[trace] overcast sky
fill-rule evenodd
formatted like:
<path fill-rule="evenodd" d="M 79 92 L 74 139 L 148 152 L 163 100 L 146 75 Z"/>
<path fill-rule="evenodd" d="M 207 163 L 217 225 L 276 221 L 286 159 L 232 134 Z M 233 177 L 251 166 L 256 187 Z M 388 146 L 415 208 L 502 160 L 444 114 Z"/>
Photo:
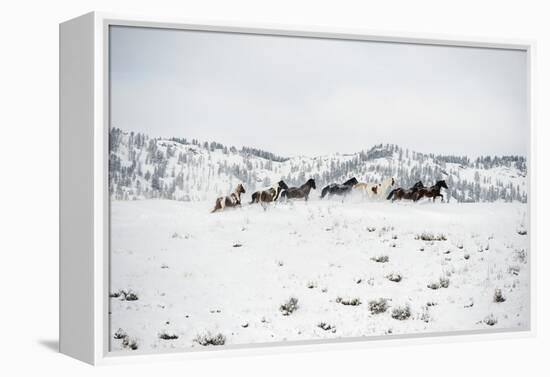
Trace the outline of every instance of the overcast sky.
<path fill-rule="evenodd" d="M 379 143 L 392 143 L 425 153 L 466 154 L 473 157 L 482 154 L 528 154 L 527 55 L 522 51 L 367 42 L 142 28 L 113 27 L 111 31 L 111 125 L 130 131 L 147 133 L 151 136 L 196 138 L 202 141 L 214 140 L 229 145 L 258 147 L 283 155 L 318 155 L 336 152 L 347 153 L 358 151 Z"/>

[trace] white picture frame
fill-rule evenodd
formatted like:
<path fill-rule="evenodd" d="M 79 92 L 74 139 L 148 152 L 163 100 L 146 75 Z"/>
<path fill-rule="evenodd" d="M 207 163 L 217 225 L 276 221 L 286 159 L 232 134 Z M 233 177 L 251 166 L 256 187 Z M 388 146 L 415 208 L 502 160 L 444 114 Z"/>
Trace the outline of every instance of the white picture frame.
<path fill-rule="evenodd" d="M 439 342 L 530 337 L 536 333 L 535 271 L 536 259 L 535 231 L 536 207 L 535 177 L 531 173 L 536 170 L 533 112 L 533 56 L 536 44 L 532 41 L 503 39 L 465 38 L 407 33 L 369 32 L 362 30 L 349 30 L 320 28 L 209 22 L 199 24 L 178 20 L 92 12 L 60 24 L 60 352 L 91 364 L 110 364 L 140 361 L 166 360 L 286 352 L 360 348 L 392 344 L 415 344 Z M 137 354 L 125 355 L 109 352 L 108 313 L 109 301 L 109 202 L 108 179 L 109 91 L 108 61 L 109 47 L 109 27 L 113 25 L 274 35 L 438 45 L 513 49 L 526 51 L 528 64 L 529 162 L 528 174 L 529 216 L 530 320 L 528 329 L 519 331 L 489 331 L 454 334 L 395 336 L 344 339 L 327 342 L 316 341 L 238 346 L 227 346 L 222 349 L 206 349 L 160 354 Z"/>

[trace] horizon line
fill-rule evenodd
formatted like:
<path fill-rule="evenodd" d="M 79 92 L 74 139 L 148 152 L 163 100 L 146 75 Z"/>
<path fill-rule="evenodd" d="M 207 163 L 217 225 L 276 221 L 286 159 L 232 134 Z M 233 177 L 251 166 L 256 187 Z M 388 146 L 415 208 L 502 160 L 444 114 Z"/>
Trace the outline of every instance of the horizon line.
<path fill-rule="evenodd" d="M 478 154 L 474 156 L 471 156 L 467 154 L 455 154 L 451 153 L 445 154 L 431 152 L 429 153 L 422 152 L 408 147 L 404 147 L 398 144 L 392 143 L 374 143 L 371 147 L 352 152 L 330 152 L 323 154 L 313 156 L 309 155 L 302 155 L 298 154 L 294 155 L 282 155 L 266 149 L 258 147 L 246 145 L 242 145 L 238 147 L 234 145 L 229 145 L 219 141 L 213 140 L 200 140 L 196 138 L 190 138 L 178 136 L 165 137 L 163 136 L 153 136 L 144 132 L 134 131 L 130 131 L 117 127 L 110 126 L 110 131 L 113 129 L 118 129 L 124 132 L 130 133 L 130 132 L 143 134 L 151 139 L 157 139 L 171 141 L 171 139 L 185 139 L 189 141 L 196 140 L 201 144 L 205 142 L 210 143 L 214 142 L 230 148 L 235 147 L 236 149 L 249 148 L 257 149 L 274 155 L 281 158 L 287 159 L 305 157 L 310 158 L 314 158 L 332 155 L 352 155 L 367 152 L 380 145 L 383 147 L 388 146 L 395 146 L 405 151 L 405 150 L 419 154 L 426 155 L 461 157 L 465 157 L 472 161 L 478 158 L 489 157 L 495 157 L 499 158 L 508 157 L 521 157 L 527 160 L 528 156 L 521 154 L 502 154 L 498 155 L 494 154 Z"/>

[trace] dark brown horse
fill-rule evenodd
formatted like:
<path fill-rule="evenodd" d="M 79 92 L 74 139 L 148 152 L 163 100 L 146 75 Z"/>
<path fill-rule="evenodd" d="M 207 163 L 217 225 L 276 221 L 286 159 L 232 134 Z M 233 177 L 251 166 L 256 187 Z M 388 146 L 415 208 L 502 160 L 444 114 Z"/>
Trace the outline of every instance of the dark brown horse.
<path fill-rule="evenodd" d="M 281 180 L 277 184 L 277 185 L 266 190 L 257 191 L 252 194 L 252 201 L 249 203 L 251 204 L 263 202 L 271 202 L 276 201 L 279 197 L 281 191 L 288 188 L 285 182 Z"/>
<path fill-rule="evenodd" d="M 242 184 L 238 184 L 235 191 L 228 196 L 222 197 L 217 198 L 214 209 L 210 212 L 213 213 L 219 210 L 223 210 L 227 207 L 235 207 L 241 205 L 241 200 L 240 198 L 241 194 L 246 192 Z"/>
<path fill-rule="evenodd" d="M 386 199 L 389 200 L 391 199 L 392 201 L 405 199 L 414 201 L 418 200 L 417 197 L 418 190 L 424 187 L 422 181 L 418 181 L 414 186 L 408 189 L 399 188 L 392 190 L 389 194 Z"/>
<path fill-rule="evenodd" d="M 315 180 L 311 178 L 305 183 L 299 187 L 291 187 L 282 191 L 280 197 L 285 199 L 289 199 L 304 198 L 307 202 L 309 195 L 311 189 L 316 189 Z"/>
<path fill-rule="evenodd" d="M 441 199 L 442 203 L 444 199 L 443 195 L 440 192 L 442 188 L 448 189 L 448 187 L 445 181 L 441 180 L 436 182 L 436 184 L 430 187 L 424 187 L 419 189 L 416 193 L 416 197 L 415 201 L 416 201 L 424 197 L 430 198 L 434 198 L 433 199 L 434 202 L 437 197 L 441 197 Z"/>
<path fill-rule="evenodd" d="M 353 177 L 342 184 L 333 183 L 328 185 L 322 189 L 321 198 L 324 198 L 328 193 L 329 197 L 335 195 L 345 195 L 351 192 L 353 187 L 358 183 L 357 178 Z"/>

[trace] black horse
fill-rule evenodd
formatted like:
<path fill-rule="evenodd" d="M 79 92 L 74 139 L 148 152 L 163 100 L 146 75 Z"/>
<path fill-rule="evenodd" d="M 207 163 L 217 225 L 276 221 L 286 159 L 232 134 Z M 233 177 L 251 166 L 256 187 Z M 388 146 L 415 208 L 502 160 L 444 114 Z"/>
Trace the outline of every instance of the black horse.
<path fill-rule="evenodd" d="M 324 198 L 328 193 L 329 196 L 336 195 L 345 195 L 351 192 L 353 186 L 358 183 L 357 179 L 354 177 L 347 181 L 342 184 L 332 183 L 322 189 L 321 198 Z"/>
<path fill-rule="evenodd" d="M 299 187 L 291 187 L 282 191 L 280 195 L 281 199 L 291 199 L 304 198 L 307 202 L 309 195 L 311 189 L 316 189 L 315 180 L 311 178 L 305 183 Z"/>
<path fill-rule="evenodd" d="M 400 188 L 395 189 L 390 192 L 386 199 L 388 200 L 392 199 L 392 202 L 396 200 L 406 199 L 415 201 L 418 200 L 417 195 L 418 191 L 422 188 L 424 188 L 422 181 L 418 181 L 414 186 L 408 189 Z"/>
<path fill-rule="evenodd" d="M 281 180 L 274 186 L 266 190 L 261 191 L 257 191 L 252 194 L 252 200 L 249 204 L 264 202 L 272 202 L 277 200 L 282 190 L 289 189 L 285 182 Z"/>
<path fill-rule="evenodd" d="M 436 184 L 430 187 L 425 187 L 418 189 L 418 190 L 415 195 L 416 199 L 414 200 L 416 201 L 424 197 L 431 198 L 433 198 L 434 203 L 437 197 L 441 197 L 441 201 L 443 202 L 444 198 L 442 194 L 440 192 L 442 188 L 448 189 L 448 187 L 445 181 L 444 180 L 440 180 L 435 183 Z"/>

